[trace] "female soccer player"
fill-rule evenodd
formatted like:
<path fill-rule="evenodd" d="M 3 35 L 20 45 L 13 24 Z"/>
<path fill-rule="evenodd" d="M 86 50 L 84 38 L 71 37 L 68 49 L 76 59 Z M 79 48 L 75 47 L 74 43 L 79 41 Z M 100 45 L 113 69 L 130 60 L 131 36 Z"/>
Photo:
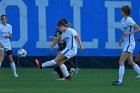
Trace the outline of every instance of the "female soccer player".
<path fill-rule="evenodd" d="M 72 76 L 74 74 L 76 70 L 75 71 L 73 63 L 69 60 L 64 63 L 68 70 L 71 74 Z M 58 46 L 57 55 L 60 53 L 62 53 L 60 52 L 66 48 L 66 42 L 61 40 L 58 42 Z M 64 75 L 63 77 L 63 72 L 61 70 L 59 66 L 55 66 L 54 71 L 56 71 L 59 77 L 60 78 L 56 80 L 65 80 Z M 60 32 L 58 28 L 55 33 L 55 36 L 50 36 L 49 38 L 53 40 L 56 40 L 54 39 L 58 37 L 56 36 L 62 35 L 62 34 L 61 30 Z M 67 27 L 71 27 L 70 26 L 66 19 L 65 18 L 61 20 L 66 24 L 67 24 Z M 50 42 L 53 43 L 53 42 L 54 41 Z"/>
<path fill-rule="evenodd" d="M 63 35 L 59 35 L 51 45 L 52 49 L 60 40 L 60 39 L 65 41 L 66 43 L 66 48 L 57 55 L 53 60 L 45 62 L 42 64 L 40 64 L 40 63 L 36 58 L 35 62 L 38 68 L 39 69 L 50 66 L 56 65 L 60 66 L 61 71 L 62 71 L 66 78 L 66 80 L 71 80 L 71 78 L 67 69 L 65 65 L 63 64 L 71 58 L 75 56 L 77 53 L 77 47 L 76 40 L 77 40 L 80 46 L 81 51 L 82 50 L 84 49 L 82 45 L 81 39 L 80 38 L 75 30 L 69 27 L 68 28 L 66 23 L 61 20 L 60 20 L 57 25 L 60 32 L 61 30 L 62 34 Z"/>
<path fill-rule="evenodd" d="M 122 22 L 123 34 L 121 39 L 119 43 L 120 46 L 123 40 L 124 40 L 125 45 L 124 46 L 123 51 L 120 58 L 119 63 L 119 77 L 118 81 L 116 81 L 112 82 L 112 85 L 116 85 L 118 86 L 122 85 L 122 82 L 125 70 L 124 63 L 127 60 L 131 66 L 132 66 L 134 70 L 138 75 L 139 76 L 136 76 L 140 78 L 140 69 L 138 65 L 133 61 L 133 54 L 132 54 L 135 48 L 135 43 L 134 34 L 138 32 L 140 32 L 140 28 L 139 27 L 130 16 L 131 12 L 131 8 L 128 5 L 124 6 L 122 8 L 122 14 L 123 18 L 121 22 Z"/>
<path fill-rule="evenodd" d="M 6 15 L 2 15 L 1 18 L 2 25 L 1 23 L 0 26 L 0 68 L 1 66 L 1 65 L 4 59 L 4 50 L 5 50 L 8 57 L 9 63 L 10 61 L 11 69 L 12 67 L 14 77 L 18 77 L 18 74 L 16 72 L 16 67 L 12 57 L 12 52 L 11 47 L 10 40 L 12 37 L 12 26 L 11 25 L 7 23 L 7 16 Z"/>

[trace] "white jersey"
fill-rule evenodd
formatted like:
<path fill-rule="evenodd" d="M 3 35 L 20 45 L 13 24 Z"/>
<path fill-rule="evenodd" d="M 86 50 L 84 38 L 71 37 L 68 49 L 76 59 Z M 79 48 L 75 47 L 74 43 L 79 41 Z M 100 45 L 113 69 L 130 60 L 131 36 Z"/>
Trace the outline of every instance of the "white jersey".
<path fill-rule="evenodd" d="M 121 22 L 122 22 L 122 28 L 124 32 L 133 32 L 134 30 L 134 29 L 133 25 L 136 24 L 132 18 L 130 17 L 126 17 L 128 18 L 123 18 Z M 135 42 L 134 35 L 135 34 L 130 34 L 132 35 L 126 36 L 124 38 L 124 42 L 127 43 L 134 43 Z"/>
<path fill-rule="evenodd" d="M 66 43 L 66 48 L 71 49 L 77 49 L 77 47 L 76 38 L 75 38 L 77 34 L 77 33 L 74 29 L 70 28 L 67 28 L 65 32 L 62 33 L 61 39 L 65 41 Z"/>
<path fill-rule="evenodd" d="M 0 25 L 0 44 L 1 42 L 4 46 L 5 49 L 6 47 L 9 51 L 11 48 L 10 39 L 8 38 L 3 37 L 6 35 L 12 34 L 12 26 L 9 24 L 8 24 L 5 26 L 1 24 Z"/>
<path fill-rule="evenodd" d="M 135 47 L 135 43 L 134 34 L 130 34 L 132 35 L 125 36 L 124 39 L 124 45 L 125 43 L 123 50 L 123 51 L 131 53 L 134 51 Z M 133 32 L 135 30 L 133 26 L 136 24 L 132 18 L 130 17 L 126 17 L 128 18 L 123 18 L 121 22 L 122 22 L 122 28 L 124 32 Z"/>

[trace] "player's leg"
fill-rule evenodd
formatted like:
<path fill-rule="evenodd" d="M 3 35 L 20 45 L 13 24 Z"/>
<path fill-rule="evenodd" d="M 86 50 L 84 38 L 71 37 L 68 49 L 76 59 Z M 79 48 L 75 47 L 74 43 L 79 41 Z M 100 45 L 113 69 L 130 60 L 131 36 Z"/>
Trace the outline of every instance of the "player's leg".
<path fill-rule="evenodd" d="M 0 68 L 1 66 L 1 65 L 4 59 L 4 48 L 2 44 L 0 42 Z"/>
<path fill-rule="evenodd" d="M 140 68 L 133 60 L 133 55 L 131 53 L 127 59 L 129 63 L 133 68 L 136 73 L 138 74 L 137 78 L 140 78 Z"/>
<path fill-rule="evenodd" d="M 57 73 L 60 79 L 56 79 L 59 80 L 65 80 L 63 74 L 63 73 L 58 65 L 56 65 L 54 69 Z M 56 55 L 58 55 L 62 52 L 58 50 Z"/>
<path fill-rule="evenodd" d="M 135 62 L 139 62 L 140 60 L 140 51 L 135 58 Z"/>
<path fill-rule="evenodd" d="M 19 77 L 16 71 L 16 66 L 14 60 L 13 62 L 12 54 L 12 50 L 8 50 L 7 48 L 6 53 L 11 66 L 13 73 L 13 74 L 15 77 Z"/>
<path fill-rule="evenodd" d="M 124 63 L 130 54 L 131 53 L 126 52 L 122 52 L 121 56 L 119 60 L 119 77 L 118 81 L 115 81 L 111 84 L 114 85 L 118 85 L 118 86 L 122 84 L 123 76 L 124 76 L 125 68 Z"/>
<path fill-rule="evenodd" d="M 38 68 L 39 69 L 44 68 L 50 66 L 57 65 L 55 64 L 59 65 L 61 70 L 65 76 L 65 77 L 69 77 L 69 74 L 66 67 L 63 63 L 69 59 L 60 53 L 59 55 L 55 57 L 56 58 L 50 61 L 45 62 L 41 64 L 40 64 L 38 60 L 36 58 L 36 64 Z"/>

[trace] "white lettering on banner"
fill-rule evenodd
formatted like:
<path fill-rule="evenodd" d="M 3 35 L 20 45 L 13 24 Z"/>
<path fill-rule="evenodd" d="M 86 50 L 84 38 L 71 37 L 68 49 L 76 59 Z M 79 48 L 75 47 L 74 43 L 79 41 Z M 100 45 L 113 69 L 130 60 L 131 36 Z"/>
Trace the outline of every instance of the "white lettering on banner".
<path fill-rule="evenodd" d="M 105 46 L 106 49 L 119 49 L 123 47 L 118 47 L 118 44 L 115 40 L 115 35 L 116 37 L 115 33 L 115 29 L 117 28 L 120 28 L 121 30 L 121 22 L 115 22 L 115 8 L 121 8 L 122 6 L 128 4 L 126 5 L 131 5 L 131 2 L 127 1 L 118 1 L 120 2 L 116 1 L 105 1 L 105 6 L 107 9 L 107 16 L 108 30 L 107 29 L 108 33 L 108 40 Z"/>
<path fill-rule="evenodd" d="M 83 5 L 83 0 L 72 0 L 70 1 L 72 8 L 73 6 L 73 15 L 74 25 L 74 29 L 77 31 L 80 36 L 81 36 L 81 19 L 80 10 Z M 93 41 L 91 42 L 82 42 L 85 49 L 86 48 L 98 48 L 98 39 L 93 39 Z"/>
<path fill-rule="evenodd" d="M 38 13 L 39 17 L 38 15 L 39 19 L 39 41 L 37 41 L 36 48 L 49 48 L 50 47 L 49 44 L 51 42 L 48 42 L 46 36 L 47 36 L 46 25 L 46 6 L 48 6 L 48 0 L 36 0 L 36 6 L 38 6 L 38 11 L 39 15 Z"/>
<path fill-rule="evenodd" d="M 9 6 L 15 5 L 19 8 L 20 22 L 19 21 L 20 25 L 20 37 L 18 41 L 11 41 L 12 47 L 15 48 L 20 48 L 24 46 L 28 40 L 28 32 L 27 27 L 28 29 L 27 24 L 27 8 L 23 1 L 21 0 L 2 0 L 0 3 L 0 12 L 1 14 L 5 14 L 6 8 Z"/>

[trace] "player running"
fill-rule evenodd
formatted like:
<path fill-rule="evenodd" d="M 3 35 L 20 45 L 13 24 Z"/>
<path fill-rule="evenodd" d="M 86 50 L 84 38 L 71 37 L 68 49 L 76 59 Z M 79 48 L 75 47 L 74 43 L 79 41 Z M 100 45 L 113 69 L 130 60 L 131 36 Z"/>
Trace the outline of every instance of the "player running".
<path fill-rule="evenodd" d="M 118 86 L 122 85 L 122 82 L 125 70 L 124 63 L 127 59 L 129 63 L 134 69 L 134 71 L 139 75 L 136 77 L 140 78 L 140 69 L 138 65 L 133 61 L 133 56 L 132 54 L 135 48 L 135 43 L 134 34 L 138 32 L 140 32 L 140 28 L 139 27 L 130 16 L 131 12 L 131 8 L 127 5 L 125 6 L 123 6 L 122 9 L 122 15 L 124 18 L 122 20 L 122 26 L 124 33 L 122 36 L 121 40 L 120 40 L 119 44 L 120 46 L 122 42 L 124 39 L 125 46 L 124 44 L 124 48 L 119 61 L 119 77 L 118 81 L 114 81 L 112 84 L 112 85 L 116 85 Z"/>
<path fill-rule="evenodd" d="M 62 35 L 57 36 L 57 37 L 54 42 L 50 45 L 52 48 L 61 40 L 66 42 L 66 48 L 59 53 L 53 60 L 45 62 L 42 65 L 36 58 L 35 62 L 38 68 L 39 69 L 40 69 L 50 66 L 56 65 L 60 66 L 61 71 L 62 71 L 66 78 L 66 80 L 71 80 L 71 76 L 70 76 L 68 71 L 65 65 L 63 64 L 71 58 L 75 56 L 77 53 L 77 47 L 76 40 L 77 40 L 80 46 L 81 51 L 82 50 L 84 49 L 82 45 L 81 39 L 80 38 L 75 30 L 69 27 L 68 28 L 66 23 L 65 25 L 65 22 L 62 20 L 60 20 L 57 25 L 60 32 L 61 30 L 62 34 Z"/>
<path fill-rule="evenodd" d="M 128 5 L 124 6 L 122 8 L 122 14 L 123 18 L 121 22 L 122 24 L 123 34 L 121 39 L 119 43 L 120 47 L 122 42 L 124 39 L 124 45 L 125 43 L 123 50 L 123 51 L 119 60 L 119 77 L 118 81 L 116 81 L 112 82 L 112 86 L 113 85 L 119 86 L 122 85 L 123 78 L 125 70 L 124 62 L 127 60 L 132 67 L 133 67 L 134 71 L 138 74 L 137 78 L 140 78 L 140 68 L 133 60 L 133 54 L 132 54 L 135 48 L 135 43 L 134 34 L 138 32 L 140 32 L 140 28 L 139 27 L 130 16 L 131 12 L 131 8 Z"/>
<path fill-rule="evenodd" d="M 2 15 L 1 18 L 2 25 L 1 23 L 0 26 L 0 68 L 1 66 L 1 65 L 4 59 L 4 50 L 5 50 L 8 57 L 8 59 L 10 63 L 13 73 L 14 77 L 19 77 L 17 73 L 16 72 L 16 67 L 12 57 L 12 51 L 11 47 L 10 40 L 12 37 L 12 26 L 11 25 L 7 23 L 7 16 L 6 15 Z"/>

